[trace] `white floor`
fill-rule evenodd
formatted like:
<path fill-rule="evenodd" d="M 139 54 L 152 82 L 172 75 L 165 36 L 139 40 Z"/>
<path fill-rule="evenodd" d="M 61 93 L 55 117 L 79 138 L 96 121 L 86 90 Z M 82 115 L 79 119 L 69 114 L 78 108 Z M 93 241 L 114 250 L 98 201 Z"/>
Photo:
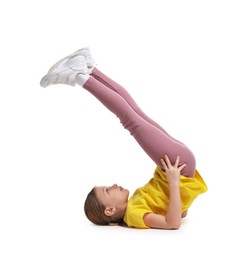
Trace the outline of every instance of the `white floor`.
<path fill-rule="evenodd" d="M 125 259 L 139 257 L 145 259 L 204 259 L 225 258 L 250 259 L 247 238 L 250 230 L 248 209 L 249 201 L 249 113 L 249 71 L 250 67 L 249 8 L 246 1 L 134 1 L 79 1 L 73 0 L 69 2 L 55 1 L 51 3 L 24 0 L 0 4 L 3 13 L 0 17 L 1 34 L 0 145 L 0 259 L 90 259 L 98 257 L 102 259 Z M 83 206 L 85 196 L 94 185 L 109 185 L 115 182 L 128 188 L 132 192 L 151 178 L 155 166 L 114 116 L 84 90 L 67 86 L 55 86 L 45 89 L 39 88 L 39 81 L 53 63 L 64 56 L 84 46 L 89 46 L 100 69 L 127 89 L 145 112 L 163 126 L 170 134 L 188 145 L 196 155 L 198 169 L 207 183 L 209 191 L 197 198 L 189 210 L 189 214 L 178 231 L 138 230 L 119 227 L 100 227 L 90 224 L 84 215 Z"/>

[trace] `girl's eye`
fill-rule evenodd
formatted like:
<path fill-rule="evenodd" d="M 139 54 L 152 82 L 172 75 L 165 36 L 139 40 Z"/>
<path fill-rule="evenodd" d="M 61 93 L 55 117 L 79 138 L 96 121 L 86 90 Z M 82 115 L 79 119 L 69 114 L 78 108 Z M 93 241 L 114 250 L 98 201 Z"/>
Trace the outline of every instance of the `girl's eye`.
<path fill-rule="evenodd" d="M 109 192 L 110 188 L 108 186 L 106 189 L 107 194 Z"/>

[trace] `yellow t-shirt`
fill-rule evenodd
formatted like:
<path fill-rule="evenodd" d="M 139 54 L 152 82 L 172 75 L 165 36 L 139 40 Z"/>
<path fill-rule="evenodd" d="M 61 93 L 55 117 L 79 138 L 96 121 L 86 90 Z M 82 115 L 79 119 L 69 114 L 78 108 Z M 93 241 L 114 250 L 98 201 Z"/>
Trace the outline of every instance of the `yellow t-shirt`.
<path fill-rule="evenodd" d="M 146 213 L 153 213 L 162 215 L 166 215 L 169 202 L 169 189 L 168 182 L 164 173 L 158 166 L 154 173 L 154 177 L 145 185 L 142 187 L 137 189 L 134 193 L 129 199 L 125 215 L 123 220 L 129 227 L 142 228 L 149 228 L 144 224 L 143 217 Z M 207 191 L 208 187 L 197 170 L 196 170 L 194 178 L 188 178 L 184 176 L 180 176 L 180 190 L 182 205 L 182 211 L 188 209 L 196 197 L 201 194 Z"/>

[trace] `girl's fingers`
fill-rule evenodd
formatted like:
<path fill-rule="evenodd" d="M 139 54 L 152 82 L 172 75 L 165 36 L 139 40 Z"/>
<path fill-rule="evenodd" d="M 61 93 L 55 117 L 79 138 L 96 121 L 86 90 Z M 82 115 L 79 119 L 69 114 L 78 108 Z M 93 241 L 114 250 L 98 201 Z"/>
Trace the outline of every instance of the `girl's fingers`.
<path fill-rule="evenodd" d="M 164 160 L 163 159 L 159 160 L 161 161 L 162 165 L 164 168 L 165 169 L 166 169 L 166 165 Z"/>
<path fill-rule="evenodd" d="M 178 155 L 175 162 L 175 167 L 177 168 L 179 164 L 180 156 Z"/>
<path fill-rule="evenodd" d="M 171 168 L 172 166 L 173 168 L 173 166 L 170 161 L 167 155 L 164 155 L 164 159 L 160 159 L 161 162 L 163 167 L 164 167 L 165 170 L 167 170 Z M 180 172 L 185 166 L 186 168 L 186 164 L 181 164 L 183 165 L 179 166 L 180 158 L 180 156 L 178 155 L 175 162 L 174 167 L 175 168 L 180 169 Z"/>
<path fill-rule="evenodd" d="M 164 157 L 168 167 L 171 167 L 172 166 L 170 161 L 167 155 L 164 156 Z"/>
<path fill-rule="evenodd" d="M 186 164 L 181 165 L 179 168 L 181 172 L 182 170 L 182 169 L 186 167 Z"/>

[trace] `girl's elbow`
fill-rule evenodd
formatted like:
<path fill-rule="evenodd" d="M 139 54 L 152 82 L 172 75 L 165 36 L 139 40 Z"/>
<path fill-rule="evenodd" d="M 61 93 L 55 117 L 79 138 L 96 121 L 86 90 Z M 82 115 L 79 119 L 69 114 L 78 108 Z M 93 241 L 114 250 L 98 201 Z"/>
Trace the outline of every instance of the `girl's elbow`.
<path fill-rule="evenodd" d="M 182 225 L 176 225 L 172 228 L 170 229 L 174 230 L 179 230 L 181 226 Z"/>
<path fill-rule="evenodd" d="M 181 222 L 174 222 L 176 223 L 172 223 L 169 228 L 169 229 L 173 230 L 177 230 L 180 229 L 181 225 Z"/>

